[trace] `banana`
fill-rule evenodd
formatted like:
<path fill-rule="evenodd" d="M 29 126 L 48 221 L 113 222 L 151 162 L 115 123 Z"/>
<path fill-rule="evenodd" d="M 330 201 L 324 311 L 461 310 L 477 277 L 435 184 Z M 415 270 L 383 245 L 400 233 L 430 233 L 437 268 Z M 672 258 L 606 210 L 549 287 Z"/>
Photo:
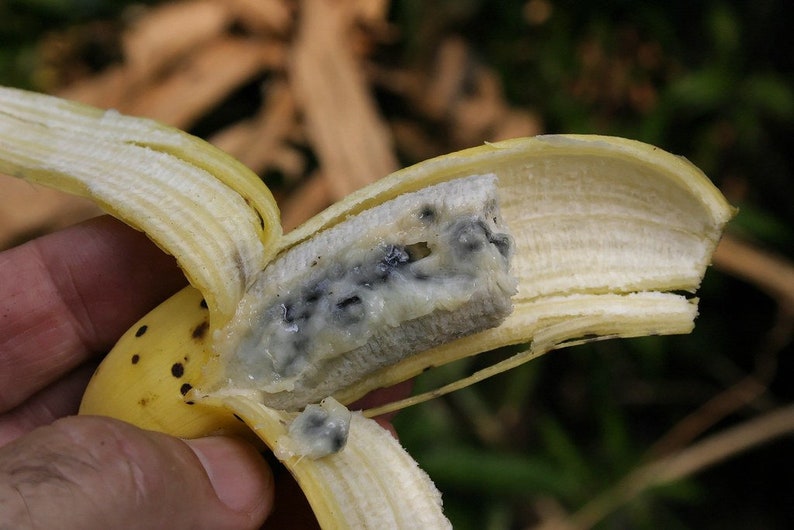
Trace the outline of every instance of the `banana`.
<path fill-rule="evenodd" d="M 265 443 L 298 479 L 323 528 L 447 528 L 438 490 L 398 443 L 369 417 L 459 388 L 556 349 L 592 339 L 691 332 L 697 312 L 696 292 L 732 209 L 704 174 L 686 160 L 636 141 L 598 136 L 552 135 L 489 144 L 433 159 L 397 172 L 349 196 L 285 235 L 278 230 L 278 212 L 270 192 L 240 164 L 200 140 L 152 122 L 88 108 L 46 96 L 0 88 L 0 171 L 93 198 L 115 215 L 146 232 L 180 262 L 192 284 L 134 324 L 106 357 L 85 392 L 80 413 L 110 415 L 185 438 L 214 433 L 242 434 Z M 362 412 L 348 412 L 344 406 L 371 391 L 415 376 L 428 368 L 508 345 L 524 345 L 516 355 L 433 392 Z"/>

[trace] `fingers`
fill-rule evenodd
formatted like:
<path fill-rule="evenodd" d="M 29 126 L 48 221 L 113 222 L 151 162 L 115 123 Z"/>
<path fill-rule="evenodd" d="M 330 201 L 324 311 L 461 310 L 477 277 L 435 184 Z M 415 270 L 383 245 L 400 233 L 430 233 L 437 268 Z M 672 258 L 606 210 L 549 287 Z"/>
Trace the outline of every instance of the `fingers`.
<path fill-rule="evenodd" d="M 59 418 L 77 413 L 82 395 L 88 382 L 96 367 L 95 363 L 89 363 L 82 366 L 35 394 L 18 406 L 0 416 L 0 447 L 23 435 L 28 433 L 41 426 L 48 425 Z"/>
<path fill-rule="evenodd" d="M 101 217 L 44 237 L 0 254 L 0 356 L 0 411 L 9 410 L 46 385 L 72 370 L 92 354 L 106 351 L 134 321 L 184 284 L 185 280 L 172 258 L 164 254 L 144 235 L 109 217 Z"/>
<path fill-rule="evenodd" d="M 103 528 L 148 529 L 153 528 L 239 530 L 259 528 L 272 507 L 273 477 L 263 459 L 251 446 L 241 441 L 220 437 L 200 439 L 187 442 L 161 434 L 141 430 L 119 421 L 96 417 L 70 417 L 38 429 L 0 449 L 0 510 L 10 528 L 50 528 L 90 530 Z"/>

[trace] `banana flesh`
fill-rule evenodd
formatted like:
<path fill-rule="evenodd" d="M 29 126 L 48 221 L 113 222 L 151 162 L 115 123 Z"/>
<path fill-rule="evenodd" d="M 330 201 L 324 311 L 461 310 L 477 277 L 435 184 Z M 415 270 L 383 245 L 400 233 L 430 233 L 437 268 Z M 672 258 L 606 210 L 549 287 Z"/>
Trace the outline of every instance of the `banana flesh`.
<path fill-rule="evenodd" d="M 278 214 L 269 192 L 238 164 L 200 141 L 150 122 L 97 111 L 43 96 L 0 88 L 0 171 L 91 197 L 129 223 L 144 230 L 180 261 L 193 285 L 135 324 L 107 357 L 88 387 L 80 412 L 107 414 L 182 436 L 239 431 L 244 423 L 280 456 L 302 486 L 323 528 L 448 528 L 435 487 L 388 433 L 356 412 L 350 418 L 345 449 L 315 460 L 312 449 L 300 449 L 305 434 L 297 410 L 332 395 L 347 404 L 370 390 L 405 380 L 430 367 L 506 345 L 526 344 L 522 353 L 439 391 L 454 389 L 591 335 L 604 337 L 690 332 L 697 313 L 696 291 L 732 208 L 699 170 L 683 159 L 639 142 L 596 136 L 545 136 L 490 144 L 437 158 L 400 171 L 348 197 L 283 237 L 276 230 Z M 454 186 L 471 178 L 483 189 L 478 206 L 497 213 L 494 220 L 476 209 L 449 216 L 449 221 L 473 215 L 497 265 L 485 275 L 485 291 L 497 307 L 436 342 L 421 343 L 383 364 L 345 360 L 361 347 L 355 340 L 329 357 L 337 360 L 332 384 L 328 387 L 314 361 L 327 362 L 323 352 L 307 355 L 303 372 L 256 367 L 248 348 L 264 351 L 275 333 L 261 331 L 291 324 L 279 296 L 303 298 L 315 278 L 296 268 L 320 248 L 348 270 L 360 263 L 383 262 L 388 245 L 402 250 L 415 267 L 429 256 L 446 256 L 427 234 L 391 242 L 392 226 L 421 216 L 421 202 L 409 198 L 436 189 L 445 201 L 463 195 Z M 392 345 L 423 316 L 410 315 L 386 329 Z M 158 200 L 173 193 L 186 213 L 161 207 Z M 433 305 L 420 329 L 441 315 Z M 430 297 L 440 301 L 451 292 L 442 290 Z M 268 354 L 274 361 L 282 351 L 280 344 Z M 130 166 L 117 171 L 115 155 Z M 467 320 L 453 309 L 450 321 Z M 336 430 L 325 441 L 333 447 Z"/>
<path fill-rule="evenodd" d="M 274 408 L 296 410 L 329 396 L 380 368 L 453 339 L 499 325 L 511 311 L 515 282 L 508 271 L 514 243 L 501 224 L 496 195 L 497 183 L 493 176 L 474 176 L 443 183 L 400 196 L 349 219 L 290 249 L 272 262 L 246 294 L 217 348 L 225 374 L 222 386 L 260 390 L 262 402 Z"/>
<path fill-rule="evenodd" d="M 307 405 L 302 412 L 289 423 L 287 434 L 277 439 L 274 449 L 276 456 L 282 460 L 294 456 L 306 456 L 313 459 L 318 459 L 339 452 L 347 443 L 352 415 L 346 407 L 334 399 L 330 397 L 324 399 L 318 404 Z"/>

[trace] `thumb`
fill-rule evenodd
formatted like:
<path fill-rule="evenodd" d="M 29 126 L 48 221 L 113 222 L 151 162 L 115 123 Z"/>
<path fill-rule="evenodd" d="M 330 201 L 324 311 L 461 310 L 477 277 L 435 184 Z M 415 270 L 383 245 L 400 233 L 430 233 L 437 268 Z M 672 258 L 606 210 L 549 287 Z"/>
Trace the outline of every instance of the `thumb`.
<path fill-rule="evenodd" d="M 0 511 L 13 528 L 103 529 L 108 528 L 143 529 L 243 529 L 259 527 L 271 509 L 273 496 L 273 479 L 270 470 L 257 452 L 245 442 L 228 438 L 216 437 L 185 441 L 159 433 L 141 430 L 131 425 L 107 418 L 85 416 L 66 418 L 36 430 L 0 448 Z"/>

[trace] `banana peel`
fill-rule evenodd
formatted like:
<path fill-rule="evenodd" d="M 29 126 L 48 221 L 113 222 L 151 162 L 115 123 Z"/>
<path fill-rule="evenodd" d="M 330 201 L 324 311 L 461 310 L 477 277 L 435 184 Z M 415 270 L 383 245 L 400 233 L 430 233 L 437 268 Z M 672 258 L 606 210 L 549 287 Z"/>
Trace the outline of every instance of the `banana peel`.
<path fill-rule="evenodd" d="M 203 141 L 156 123 L 24 91 L 2 88 L 0 92 L 0 171 L 90 198 L 115 216 L 146 233 L 181 264 L 191 284 L 144 317 L 123 336 L 101 364 L 85 392 L 80 413 L 108 415 L 185 438 L 221 433 L 246 435 L 271 447 L 302 486 L 323 528 L 448 528 L 439 494 L 428 477 L 389 434 L 368 417 L 439 395 L 511 368 L 554 349 L 597 338 L 689 333 L 697 315 L 696 292 L 733 208 L 700 170 L 684 159 L 647 144 L 619 138 L 582 135 L 551 135 L 497 142 L 435 158 L 394 173 L 354 193 L 285 235 L 280 233 L 278 208 L 266 187 L 242 165 Z M 495 175 L 501 216 L 513 235 L 514 251 L 510 267 L 517 283 L 512 312 L 499 325 L 428 348 L 332 389 L 331 396 L 346 405 L 373 390 L 403 381 L 433 367 L 508 345 L 524 345 L 515 356 L 427 394 L 352 415 L 345 449 L 317 459 L 283 450 L 290 424 L 301 412 L 265 406 L 260 394 L 219 377 L 229 354 L 217 345 L 261 271 L 277 258 L 356 216 L 412 192 L 473 175 Z"/>

